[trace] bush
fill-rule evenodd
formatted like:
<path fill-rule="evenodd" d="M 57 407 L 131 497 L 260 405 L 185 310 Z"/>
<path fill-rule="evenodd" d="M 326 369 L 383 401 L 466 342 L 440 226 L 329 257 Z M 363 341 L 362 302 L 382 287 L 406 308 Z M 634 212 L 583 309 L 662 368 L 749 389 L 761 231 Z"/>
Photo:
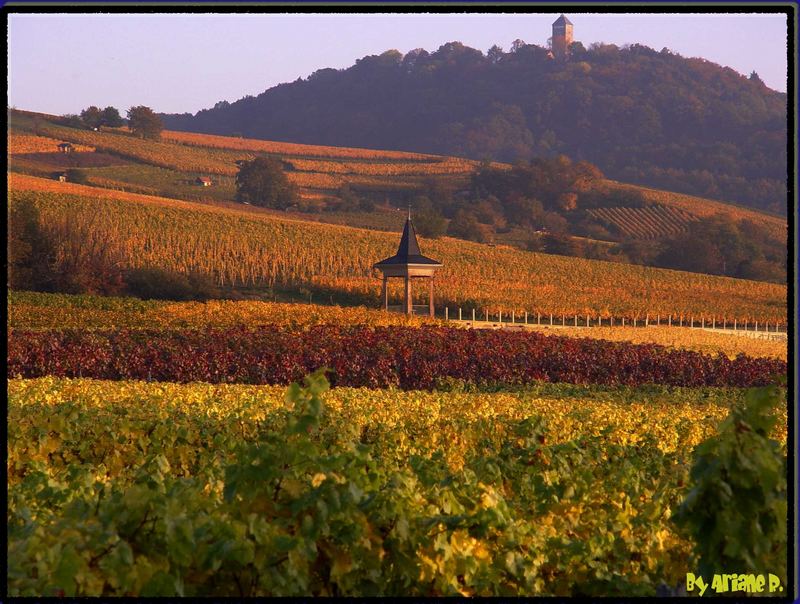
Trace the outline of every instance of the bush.
<path fill-rule="evenodd" d="M 186 275 L 172 272 L 157 268 L 142 268 L 129 271 L 127 277 L 128 293 L 143 299 L 159 299 L 179 301 L 194 300 L 203 300 L 213 298 L 218 295 L 218 290 L 208 275 L 196 274 Z"/>
<path fill-rule="evenodd" d="M 82 170 L 74 168 L 70 168 L 66 172 L 67 181 L 72 183 L 81 184 L 85 184 L 88 182 L 88 178 L 85 172 Z"/>

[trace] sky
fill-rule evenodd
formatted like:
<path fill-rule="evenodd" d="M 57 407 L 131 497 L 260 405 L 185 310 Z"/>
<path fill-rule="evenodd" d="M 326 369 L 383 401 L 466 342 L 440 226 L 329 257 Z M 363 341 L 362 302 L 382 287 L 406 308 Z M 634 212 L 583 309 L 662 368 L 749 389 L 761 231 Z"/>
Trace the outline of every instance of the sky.
<path fill-rule="evenodd" d="M 129 106 L 146 105 L 162 113 L 194 113 L 221 100 L 232 102 L 246 95 L 256 95 L 275 85 L 306 77 L 320 68 L 347 68 L 361 57 L 397 48 L 402 54 L 419 47 L 432 52 L 447 42 L 458 41 L 485 52 L 495 43 L 507 51 L 515 39 L 545 46 L 557 14 L 412 14 L 134 14 L 8 14 L 8 105 L 20 109 L 56 114 L 77 113 L 90 105 L 118 107 L 123 115 Z M 566 14 L 574 25 L 574 38 L 588 47 L 592 42 L 623 44 L 639 43 L 660 50 L 665 47 L 686 57 L 702 57 L 748 76 L 754 69 L 771 89 L 787 91 L 787 26 L 785 14 L 583 14 L 572 11 Z"/>

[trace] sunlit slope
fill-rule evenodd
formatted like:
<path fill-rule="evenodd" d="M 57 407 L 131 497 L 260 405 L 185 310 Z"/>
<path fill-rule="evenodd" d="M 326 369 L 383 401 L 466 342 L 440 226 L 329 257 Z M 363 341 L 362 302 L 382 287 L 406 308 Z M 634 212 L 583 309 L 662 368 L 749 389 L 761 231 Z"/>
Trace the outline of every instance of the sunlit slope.
<path fill-rule="evenodd" d="M 129 267 L 155 266 L 178 272 L 196 271 L 212 275 L 220 284 L 299 288 L 325 293 L 351 295 L 364 302 L 378 304 L 380 283 L 372 268 L 373 263 L 394 253 L 398 235 L 287 219 L 142 195 L 134 195 L 9 174 L 9 203 L 32 202 L 39 208 L 44 226 L 92 221 L 92 236 L 120 249 Z M 422 240 L 423 253 L 445 263 L 436 281 L 437 303 L 444 306 L 523 312 L 597 314 L 632 317 L 646 314 L 712 316 L 766 321 L 786 320 L 786 286 L 652 268 L 540 254 L 446 238 L 434 241 Z"/>

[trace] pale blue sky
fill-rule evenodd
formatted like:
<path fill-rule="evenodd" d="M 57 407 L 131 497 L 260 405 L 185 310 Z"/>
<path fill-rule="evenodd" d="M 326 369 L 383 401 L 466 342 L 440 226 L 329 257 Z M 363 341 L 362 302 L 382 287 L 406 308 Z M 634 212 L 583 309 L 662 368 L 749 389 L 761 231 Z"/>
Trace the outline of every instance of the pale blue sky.
<path fill-rule="evenodd" d="M 118 107 L 123 112 L 132 105 L 147 105 L 160 112 L 196 112 L 221 100 L 234 101 L 248 94 L 256 95 L 277 84 L 302 78 L 323 67 L 346 68 L 363 56 L 395 48 L 404 53 L 420 47 L 432 52 L 451 40 L 485 51 L 495 43 L 508 50 L 515 38 L 545 46 L 555 14 L 415 14 L 333 14 L 123 15 L 119 14 L 9 15 L 9 105 L 22 109 L 59 114 L 76 113 L 90 105 Z M 773 90 L 786 91 L 786 16 L 779 14 L 583 14 L 572 11 L 566 14 L 574 24 L 575 39 L 585 43 L 602 42 L 619 44 L 640 43 L 658 50 L 666 47 L 687 57 L 702 57 L 747 75 L 754 69 Z"/>

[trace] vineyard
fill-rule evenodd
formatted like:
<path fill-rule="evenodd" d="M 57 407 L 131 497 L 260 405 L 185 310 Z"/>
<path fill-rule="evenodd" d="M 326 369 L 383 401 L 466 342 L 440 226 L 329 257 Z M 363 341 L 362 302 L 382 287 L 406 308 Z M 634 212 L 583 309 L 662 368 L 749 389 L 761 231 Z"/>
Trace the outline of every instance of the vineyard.
<path fill-rule="evenodd" d="M 290 389 L 284 404 L 282 388 L 266 387 L 157 384 L 48 378 L 8 381 L 8 587 L 10 595 L 109 596 L 442 595 L 653 595 L 658 584 L 677 585 L 684 581 L 691 545 L 669 519 L 686 494 L 691 448 L 716 433 L 716 425 L 744 396 L 736 390 L 612 390 L 549 386 L 505 394 L 413 393 L 340 388 L 327 393 L 324 381 L 312 377 L 306 390 Z M 775 436 L 786 450 L 786 408 L 779 408 Z"/>
<path fill-rule="evenodd" d="M 787 234 L 787 223 L 786 219 L 743 207 L 680 193 L 658 190 L 636 185 L 631 185 L 614 181 L 605 181 L 605 185 L 612 190 L 631 191 L 640 192 L 648 203 L 671 207 L 700 218 L 707 218 L 719 214 L 727 216 L 735 221 L 750 220 L 767 227 L 773 237 L 779 240 L 786 240 Z"/>
<path fill-rule="evenodd" d="M 62 141 L 57 139 L 33 135 L 27 135 L 9 131 L 7 135 L 7 154 L 14 154 L 51 153 L 59 152 L 58 146 Z M 89 146 L 77 145 L 73 145 L 73 152 L 93 152 L 96 148 Z"/>
<path fill-rule="evenodd" d="M 324 297 L 346 295 L 353 301 L 377 307 L 379 283 L 372 273 L 372 264 L 396 250 L 396 235 L 351 228 L 303 222 L 161 198 L 110 191 L 9 174 L 9 204 L 30 203 L 38 207 L 46 229 L 69 230 L 69 223 L 91 223 L 93 236 L 119 251 L 127 267 L 157 267 L 181 273 L 195 271 L 212 276 L 220 285 L 301 288 Z M 489 248 L 479 244 L 445 238 L 423 243 L 427 254 L 445 263 L 436 287 L 439 306 L 512 311 L 644 318 L 646 313 L 712 319 L 712 314 L 745 320 L 786 322 L 786 286 L 773 284 L 526 252 L 504 247 Z M 392 296 L 399 296 L 399 289 L 390 289 Z"/>
<path fill-rule="evenodd" d="M 626 237 L 637 239 L 646 240 L 676 235 L 685 232 L 689 223 L 698 220 L 696 216 L 679 208 L 660 205 L 647 206 L 649 207 L 635 208 L 620 207 L 598 208 L 588 210 L 589 215 Z"/>
<path fill-rule="evenodd" d="M 7 326 L 15 330 L 75 330 L 150 329 L 154 325 L 171 330 L 189 329 L 228 328 L 240 326 L 255 327 L 269 325 L 297 328 L 326 324 L 345 326 L 385 326 L 396 325 L 417 326 L 438 322 L 419 315 L 409 316 L 361 307 L 348 307 L 245 301 L 210 300 L 206 302 L 176 302 L 81 295 L 50 294 L 27 292 L 9 292 L 7 299 Z M 732 359 L 741 354 L 756 357 L 787 359 L 787 342 L 756 339 L 698 329 L 682 329 L 674 327 L 651 327 L 647 329 L 616 326 L 612 327 L 557 327 L 554 334 L 563 336 L 627 342 L 656 344 L 677 350 L 684 349 L 712 355 L 722 353 Z M 530 323 L 527 328 L 553 334 L 554 330 L 546 326 L 537 327 Z"/>
<path fill-rule="evenodd" d="M 190 331 L 136 330 L 109 330 L 8 331 L 7 377 L 39 377 L 49 375 L 111 379 L 141 379 L 176 382 L 288 384 L 321 367 L 329 367 L 332 385 L 379 388 L 430 389 L 451 381 L 476 385 L 522 385 L 537 381 L 636 386 L 650 383 L 692 387 L 709 386 L 755 387 L 767 385 L 786 372 L 786 361 L 762 358 L 713 356 L 682 350 L 668 350 L 657 345 L 545 336 L 539 333 L 475 330 L 441 327 L 356 327 L 332 325 L 319 325 L 300 330 L 277 326 L 199 329 Z"/>

